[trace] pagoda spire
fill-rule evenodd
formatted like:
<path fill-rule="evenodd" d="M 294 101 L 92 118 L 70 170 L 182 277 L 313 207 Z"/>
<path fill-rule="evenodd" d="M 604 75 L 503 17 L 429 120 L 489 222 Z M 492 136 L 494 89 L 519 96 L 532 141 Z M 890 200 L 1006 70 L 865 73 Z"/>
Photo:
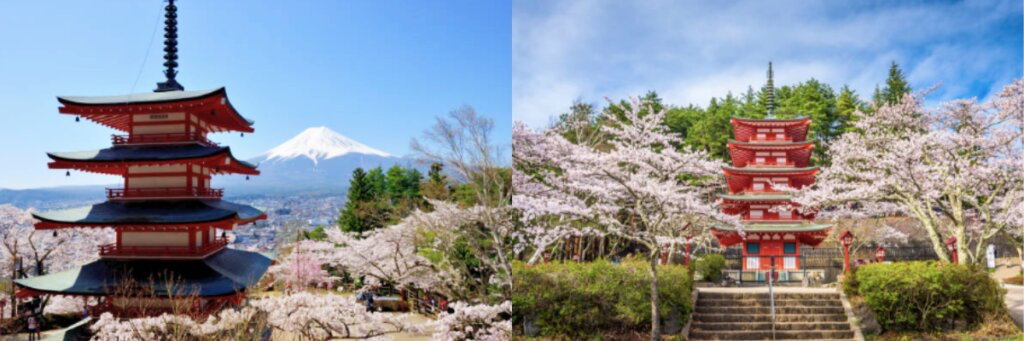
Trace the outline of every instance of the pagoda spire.
<path fill-rule="evenodd" d="M 769 62 L 767 74 L 767 82 L 762 90 L 765 101 L 765 105 L 767 110 L 767 118 L 774 118 L 775 102 L 775 92 L 774 88 L 773 79 L 772 63 L 770 60 Z"/>
<path fill-rule="evenodd" d="M 168 4 L 165 8 L 165 22 L 164 61 L 166 81 L 157 83 L 157 88 L 154 92 L 179 91 L 184 90 L 184 87 L 179 83 L 175 79 L 177 73 L 176 68 L 178 67 L 177 58 L 177 9 L 174 4 L 174 0 L 168 0 Z"/>

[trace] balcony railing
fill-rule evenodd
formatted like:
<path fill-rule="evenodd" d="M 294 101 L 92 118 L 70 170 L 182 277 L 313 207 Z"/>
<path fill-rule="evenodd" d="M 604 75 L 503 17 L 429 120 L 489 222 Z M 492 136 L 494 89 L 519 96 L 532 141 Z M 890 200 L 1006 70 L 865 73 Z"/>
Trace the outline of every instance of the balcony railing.
<path fill-rule="evenodd" d="M 188 142 L 196 142 L 210 146 L 215 146 L 216 144 L 206 138 L 205 134 L 197 132 L 189 133 L 166 133 L 144 134 L 112 135 L 112 141 L 114 145 L 147 144 L 164 144 Z"/>
<path fill-rule="evenodd" d="M 223 195 L 223 189 L 202 188 L 187 188 L 176 187 L 172 188 L 106 188 L 108 199 L 115 200 L 147 199 L 156 198 L 221 198 Z"/>
<path fill-rule="evenodd" d="M 218 238 L 201 247 L 192 248 L 188 247 L 172 246 L 119 246 L 116 244 L 107 244 L 99 246 L 99 252 L 101 257 L 125 257 L 152 258 L 175 257 L 199 257 L 207 255 L 223 248 L 228 244 L 227 238 Z"/>
<path fill-rule="evenodd" d="M 786 162 L 782 163 L 774 162 L 761 162 L 753 161 L 747 164 L 748 167 L 761 167 L 765 168 L 770 167 L 795 167 L 795 162 Z"/>
<path fill-rule="evenodd" d="M 755 135 L 751 138 L 751 142 L 793 142 L 791 138 L 787 137 L 788 136 L 779 137 L 773 134 L 769 135 Z"/>

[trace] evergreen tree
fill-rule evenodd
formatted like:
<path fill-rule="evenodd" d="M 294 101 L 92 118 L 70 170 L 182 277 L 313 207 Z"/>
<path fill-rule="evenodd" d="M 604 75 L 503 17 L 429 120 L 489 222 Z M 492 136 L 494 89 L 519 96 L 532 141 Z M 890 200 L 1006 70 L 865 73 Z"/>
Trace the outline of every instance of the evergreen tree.
<path fill-rule="evenodd" d="M 761 104 L 759 100 L 760 92 L 754 92 L 752 87 L 748 85 L 748 88 L 742 99 L 742 105 L 739 116 L 743 118 L 760 119 L 764 118 L 766 110 Z"/>
<path fill-rule="evenodd" d="M 449 182 L 447 176 L 443 174 L 443 164 L 435 162 L 431 164 L 427 178 L 420 186 L 420 191 L 425 198 L 436 200 L 448 200 L 451 196 L 451 190 L 449 187 Z"/>
<path fill-rule="evenodd" d="M 893 61 L 888 72 L 888 77 L 885 86 L 881 91 L 878 100 L 881 100 L 875 102 L 878 107 L 885 104 L 895 104 L 901 101 L 904 95 L 910 93 L 911 89 L 904 77 L 903 73 L 898 64 L 894 61 Z"/>
<path fill-rule="evenodd" d="M 361 168 L 356 168 L 353 172 L 347 195 L 347 200 L 338 219 L 339 228 L 343 231 L 361 233 L 384 226 L 386 224 L 389 213 L 389 207 L 381 203 L 368 180 L 365 171 Z"/>
<path fill-rule="evenodd" d="M 372 195 L 371 198 L 378 198 L 382 197 L 386 195 L 387 187 L 387 181 L 381 167 L 378 166 L 370 170 L 366 175 L 366 181 L 370 186 Z"/>
<path fill-rule="evenodd" d="M 834 92 L 830 86 L 812 78 L 806 82 L 800 83 L 793 87 L 784 87 L 785 97 L 781 96 L 780 105 L 777 111 L 777 117 L 783 119 L 790 119 L 800 117 L 810 117 L 811 121 L 808 138 L 814 140 L 815 146 L 813 157 L 816 164 L 828 164 L 826 147 L 838 134 L 836 128 L 836 98 Z"/>
<path fill-rule="evenodd" d="M 406 173 L 404 169 L 397 165 L 395 165 L 388 169 L 386 176 L 387 182 L 387 196 L 393 203 L 397 200 L 404 197 L 404 193 L 407 192 L 405 179 Z"/>
<path fill-rule="evenodd" d="M 848 85 L 844 85 L 841 89 L 838 97 L 836 101 L 836 116 L 835 137 L 853 130 L 853 123 L 860 119 L 857 114 L 858 110 L 862 112 L 866 110 L 865 106 L 861 101 L 855 91 L 851 89 Z"/>
<path fill-rule="evenodd" d="M 371 185 L 368 181 L 366 172 L 361 168 L 356 168 L 353 172 L 350 180 L 349 189 L 347 195 L 347 200 L 351 202 L 366 201 L 374 198 L 374 191 Z"/>

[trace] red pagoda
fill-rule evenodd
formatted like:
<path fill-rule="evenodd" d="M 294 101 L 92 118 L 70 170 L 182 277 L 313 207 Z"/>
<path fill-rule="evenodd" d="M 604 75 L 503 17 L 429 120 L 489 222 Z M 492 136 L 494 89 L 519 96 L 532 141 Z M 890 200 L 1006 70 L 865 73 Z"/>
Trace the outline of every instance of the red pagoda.
<path fill-rule="evenodd" d="M 264 213 L 252 207 L 222 200 L 223 190 L 211 187 L 211 177 L 222 174 L 259 175 L 255 165 L 237 159 L 228 147 L 209 141 L 208 134 L 220 132 L 253 132 L 253 122 L 242 117 L 231 104 L 224 88 L 188 92 L 176 81 L 177 47 L 176 7 L 173 0 L 166 6 L 165 50 L 166 81 L 159 83 L 155 92 L 105 97 L 58 97 L 60 113 L 87 119 L 125 133 L 112 136 L 112 146 L 104 149 L 78 152 L 50 153 L 49 168 L 117 175 L 123 177 L 123 188 L 107 188 L 107 201 L 92 206 L 34 214 L 37 230 L 56 230 L 68 228 L 114 228 L 117 242 L 99 247 L 99 260 L 67 271 L 17 280 L 18 296 L 23 298 L 44 295 L 82 296 L 100 298 L 94 312 L 111 311 L 121 315 L 156 314 L 166 310 L 175 297 L 189 297 L 193 310 L 215 311 L 227 303 L 239 304 L 246 290 L 257 283 L 271 263 L 271 258 L 263 254 L 227 248 L 229 242 L 225 231 L 267 217 Z M 126 292 L 124 285 L 146 286 L 145 308 L 138 300 L 110 299 Z"/>
<path fill-rule="evenodd" d="M 818 246 L 829 233 L 830 225 L 814 224 L 814 215 L 810 213 L 801 214 L 796 209 L 780 209 L 775 206 L 794 207 L 789 195 L 777 191 L 774 187 L 781 185 L 797 188 L 813 184 L 818 168 L 809 164 L 814 143 L 806 140 L 810 119 L 805 117 L 790 119 L 745 119 L 733 117 L 731 121 L 735 139 L 727 143 L 732 164 L 722 167 L 728 183 L 728 194 L 721 195 L 721 207 L 724 213 L 740 216 L 744 226 L 742 236 L 736 229 L 725 226 L 715 227 L 712 232 L 722 246 L 726 247 L 742 243 L 742 263 L 741 280 L 763 281 L 768 270 L 775 269 L 779 274 L 778 280 L 801 280 L 804 274 L 800 258 L 800 245 Z M 771 69 L 769 65 L 769 85 L 766 90 L 771 91 Z M 773 105 L 769 101 L 769 116 L 773 114 Z"/>

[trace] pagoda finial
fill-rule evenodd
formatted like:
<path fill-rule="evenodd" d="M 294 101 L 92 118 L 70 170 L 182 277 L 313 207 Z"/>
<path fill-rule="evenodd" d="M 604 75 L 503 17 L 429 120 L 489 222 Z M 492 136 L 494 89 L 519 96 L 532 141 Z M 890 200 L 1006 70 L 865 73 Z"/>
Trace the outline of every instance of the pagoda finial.
<path fill-rule="evenodd" d="M 767 109 L 767 114 L 768 118 L 774 118 L 775 103 L 774 100 L 775 94 L 773 80 L 772 62 L 770 60 L 769 62 L 767 74 L 767 82 L 762 90 L 765 101 L 765 105 Z"/>
<path fill-rule="evenodd" d="M 155 92 L 178 91 L 184 90 L 183 86 L 177 82 L 175 78 L 177 73 L 176 68 L 178 67 L 177 58 L 177 26 L 176 13 L 177 9 L 174 4 L 174 0 L 168 0 L 168 4 L 165 8 L 165 24 L 164 59 L 166 61 L 162 64 L 167 68 L 164 72 L 167 81 L 158 83 Z"/>

